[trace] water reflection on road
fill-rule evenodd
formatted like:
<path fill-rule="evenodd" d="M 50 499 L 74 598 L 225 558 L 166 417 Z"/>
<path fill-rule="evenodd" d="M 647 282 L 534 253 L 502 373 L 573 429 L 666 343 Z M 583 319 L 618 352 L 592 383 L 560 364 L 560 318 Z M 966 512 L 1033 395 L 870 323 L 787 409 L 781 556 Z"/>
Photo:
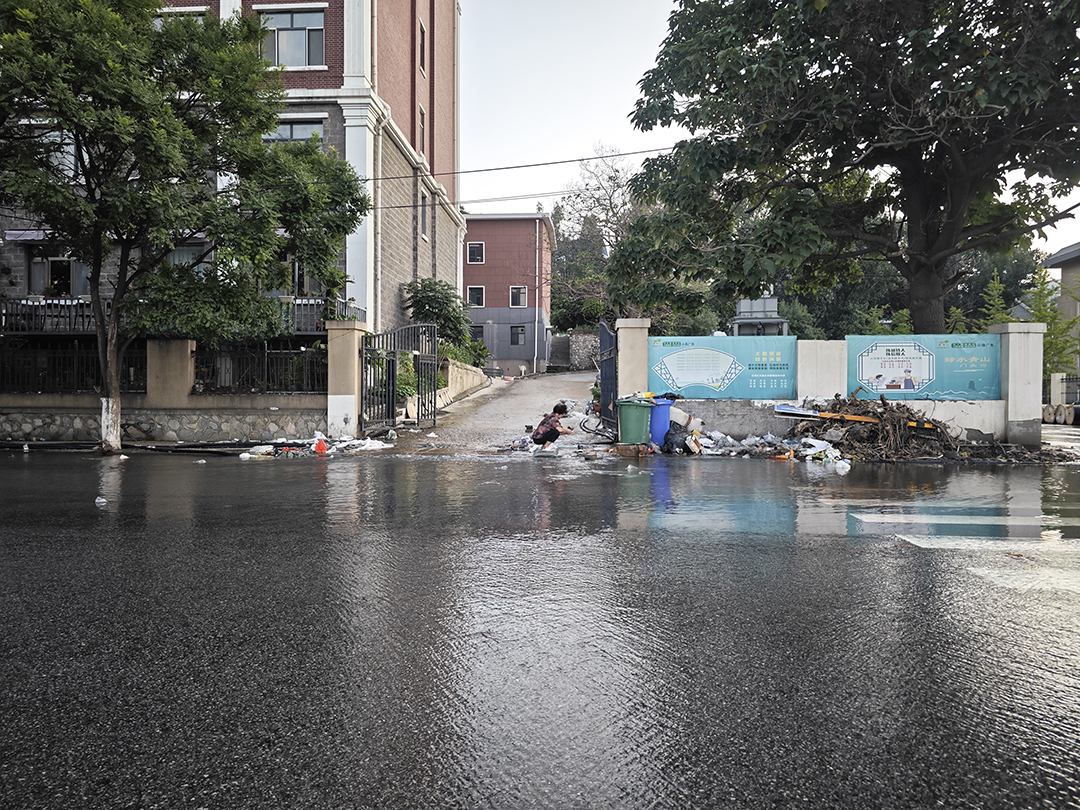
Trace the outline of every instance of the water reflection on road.
<path fill-rule="evenodd" d="M 1080 471 L 1073 468 L 856 465 L 846 477 L 822 465 L 769 461 L 664 458 L 636 461 L 533 460 L 523 454 L 258 461 L 151 456 L 126 459 L 21 454 L 0 459 L 8 501 L 0 541 L 5 596 L 0 619 L 11 631 L 0 643 L 4 725 L 0 730 L 0 794 L 9 806 L 416 807 L 822 807 L 1035 806 L 1080 807 L 1080 679 Z"/>

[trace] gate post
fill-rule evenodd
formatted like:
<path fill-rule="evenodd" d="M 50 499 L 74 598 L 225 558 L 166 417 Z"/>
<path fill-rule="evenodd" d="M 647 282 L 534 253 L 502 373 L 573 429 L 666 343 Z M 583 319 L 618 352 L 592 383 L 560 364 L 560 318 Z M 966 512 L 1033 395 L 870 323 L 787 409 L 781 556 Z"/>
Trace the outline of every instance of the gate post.
<path fill-rule="evenodd" d="M 331 436 L 356 435 L 359 429 L 357 417 L 360 396 L 361 374 L 360 370 L 362 337 L 366 332 L 366 324 L 358 321 L 326 321 L 328 375 L 327 406 L 327 429 Z"/>
<path fill-rule="evenodd" d="M 637 391 L 646 391 L 648 382 L 648 334 L 652 319 L 646 318 L 617 319 L 615 324 L 618 338 L 617 396 L 621 397 Z"/>
<path fill-rule="evenodd" d="M 1041 443 L 1042 371 L 1043 367 L 1043 335 L 1047 331 L 1044 323 L 1014 322 L 989 326 L 989 334 L 1001 334 L 1001 393 L 1006 405 L 1006 441 L 1012 444 L 1039 447 Z"/>

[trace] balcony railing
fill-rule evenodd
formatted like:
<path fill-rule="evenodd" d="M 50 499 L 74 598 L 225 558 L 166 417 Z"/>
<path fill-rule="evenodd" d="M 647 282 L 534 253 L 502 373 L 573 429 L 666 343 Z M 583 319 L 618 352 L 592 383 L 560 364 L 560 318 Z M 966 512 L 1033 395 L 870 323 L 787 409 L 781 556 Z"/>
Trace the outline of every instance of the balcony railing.
<path fill-rule="evenodd" d="M 19 299 L 0 299 L 0 334 L 51 335 L 93 335 L 96 331 L 90 296 L 64 297 L 27 296 Z M 326 334 L 326 315 L 331 312 L 335 319 L 366 321 L 366 312 L 346 301 L 337 299 L 330 302 L 320 297 L 279 297 L 285 315 L 283 336 L 302 334 Z M 110 315 L 113 299 L 103 297 L 102 301 L 105 317 Z"/>
<path fill-rule="evenodd" d="M 50 298 L 31 296 L 21 299 L 0 299 L 0 334 L 94 334 L 96 330 L 92 308 L 89 296 Z M 111 309 L 112 299 L 101 299 L 107 317 Z"/>

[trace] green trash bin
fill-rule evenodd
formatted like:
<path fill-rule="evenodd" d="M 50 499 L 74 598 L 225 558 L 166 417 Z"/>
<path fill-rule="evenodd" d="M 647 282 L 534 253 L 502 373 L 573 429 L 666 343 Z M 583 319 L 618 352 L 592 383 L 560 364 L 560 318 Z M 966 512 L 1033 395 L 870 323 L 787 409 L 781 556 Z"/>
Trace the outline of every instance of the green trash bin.
<path fill-rule="evenodd" d="M 619 442 L 625 444 L 645 444 L 649 442 L 649 434 L 650 416 L 653 405 L 652 401 L 636 398 L 618 399 L 619 411 Z"/>

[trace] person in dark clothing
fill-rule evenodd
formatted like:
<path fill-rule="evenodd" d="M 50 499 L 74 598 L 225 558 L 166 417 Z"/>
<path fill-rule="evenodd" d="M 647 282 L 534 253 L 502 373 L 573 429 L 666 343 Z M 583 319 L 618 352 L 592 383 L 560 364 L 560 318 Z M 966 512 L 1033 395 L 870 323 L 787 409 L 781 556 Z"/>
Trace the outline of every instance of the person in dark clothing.
<path fill-rule="evenodd" d="M 546 450 L 556 441 L 561 434 L 567 434 L 572 432 L 572 428 L 564 427 L 561 423 L 561 417 L 567 413 L 567 406 L 561 402 L 553 407 L 552 413 L 545 415 L 532 434 L 532 438 L 535 444 L 542 445 L 541 449 Z"/>

